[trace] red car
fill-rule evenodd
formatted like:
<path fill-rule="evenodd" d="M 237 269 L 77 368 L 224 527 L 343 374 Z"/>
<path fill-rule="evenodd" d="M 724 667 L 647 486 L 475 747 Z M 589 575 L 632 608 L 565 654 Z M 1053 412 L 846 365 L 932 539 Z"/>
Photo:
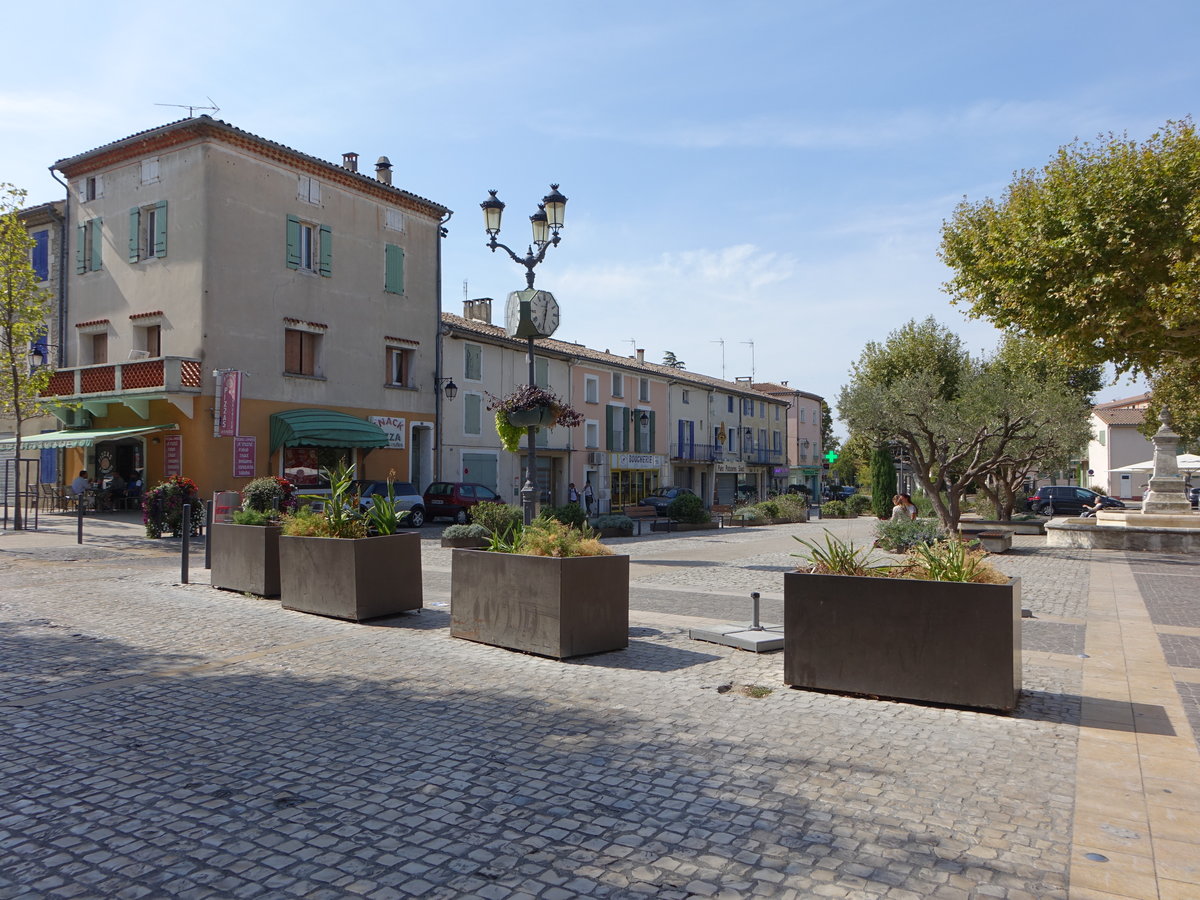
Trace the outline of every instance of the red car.
<path fill-rule="evenodd" d="M 470 508 L 480 502 L 505 502 L 495 491 L 481 484 L 456 482 L 435 482 L 430 484 L 424 493 L 425 518 L 431 521 L 437 518 L 451 518 L 455 523 L 466 524 L 470 519 Z"/>

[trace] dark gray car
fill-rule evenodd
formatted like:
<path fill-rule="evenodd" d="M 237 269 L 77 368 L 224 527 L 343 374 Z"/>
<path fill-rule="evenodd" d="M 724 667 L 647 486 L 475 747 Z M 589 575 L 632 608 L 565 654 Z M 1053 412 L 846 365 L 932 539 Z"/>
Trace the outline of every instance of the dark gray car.
<path fill-rule="evenodd" d="M 665 515 L 667 508 L 674 499 L 681 495 L 695 495 L 692 490 L 682 487 L 667 487 L 658 489 L 640 500 L 638 505 L 652 506 L 659 515 Z"/>
<path fill-rule="evenodd" d="M 1088 489 L 1070 485 L 1042 486 L 1034 495 L 1027 498 L 1026 505 L 1028 510 L 1044 515 L 1058 515 L 1079 516 L 1086 507 L 1094 506 L 1098 497 L 1104 508 L 1125 508 L 1125 504 L 1119 500 L 1099 494 Z"/>

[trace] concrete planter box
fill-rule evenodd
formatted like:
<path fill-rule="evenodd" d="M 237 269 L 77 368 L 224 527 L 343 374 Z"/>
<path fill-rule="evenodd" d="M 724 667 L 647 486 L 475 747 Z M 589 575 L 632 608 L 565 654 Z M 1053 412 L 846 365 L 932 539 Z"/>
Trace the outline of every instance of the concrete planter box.
<path fill-rule="evenodd" d="M 710 530 L 718 528 L 720 524 L 710 521 L 702 523 L 688 523 L 670 522 L 668 528 L 668 523 L 662 522 L 656 522 L 651 524 L 651 530 L 657 532 L 684 532 L 706 530 Z"/>
<path fill-rule="evenodd" d="M 1012 548 L 1013 533 L 1008 531 L 982 531 L 975 534 L 984 550 L 990 553 L 998 554 L 1006 552 Z"/>
<path fill-rule="evenodd" d="M 487 538 L 466 537 L 448 538 L 444 537 L 440 539 L 440 547 L 445 548 L 472 549 L 479 549 L 488 547 L 490 542 Z"/>
<path fill-rule="evenodd" d="M 259 526 L 214 523 L 210 528 L 211 560 L 210 584 L 214 587 L 272 597 L 280 595 L 280 566 L 279 541 L 282 529 L 277 526 Z"/>
<path fill-rule="evenodd" d="M 784 682 L 796 687 L 1009 711 L 1015 708 L 1021 684 L 1021 598 L 1019 578 L 1004 585 L 991 585 L 796 573 L 786 573 L 785 580 Z"/>
<path fill-rule="evenodd" d="M 280 536 L 280 556 L 282 605 L 286 609 L 356 621 L 362 621 L 422 608 L 420 537 L 416 532 L 352 539 Z"/>
<path fill-rule="evenodd" d="M 471 550 L 452 551 L 451 636 L 559 659 L 626 648 L 628 644 L 629 598 L 629 556 L 623 555 L 559 559 Z"/>

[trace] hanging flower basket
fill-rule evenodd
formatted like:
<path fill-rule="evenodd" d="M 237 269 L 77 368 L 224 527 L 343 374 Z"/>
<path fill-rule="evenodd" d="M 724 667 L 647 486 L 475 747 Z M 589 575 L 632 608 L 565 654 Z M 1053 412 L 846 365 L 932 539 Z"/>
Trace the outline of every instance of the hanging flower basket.
<path fill-rule="evenodd" d="M 528 427 L 553 427 L 558 426 L 575 427 L 582 423 L 583 416 L 551 392 L 534 385 L 519 385 L 513 392 L 501 398 L 489 394 L 490 400 L 488 409 L 494 411 L 497 432 L 506 450 L 514 453 L 519 451 L 521 436 Z"/>
<path fill-rule="evenodd" d="M 515 427 L 524 428 L 531 426 L 540 427 L 552 424 L 558 415 L 552 406 L 544 406 L 527 410 L 510 411 L 506 414 L 509 423 Z"/>

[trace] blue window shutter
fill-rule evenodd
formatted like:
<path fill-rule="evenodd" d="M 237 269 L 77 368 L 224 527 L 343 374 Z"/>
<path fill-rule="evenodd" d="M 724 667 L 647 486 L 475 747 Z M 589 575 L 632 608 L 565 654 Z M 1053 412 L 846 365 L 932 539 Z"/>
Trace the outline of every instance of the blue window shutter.
<path fill-rule="evenodd" d="M 140 209 L 136 207 L 130 209 L 129 235 L 128 256 L 128 262 L 138 262 L 140 258 Z"/>
<path fill-rule="evenodd" d="M 320 275 L 327 277 L 331 277 L 332 257 L 332 231 L 330 226 L 324 225 L 319 225 L 319 246 L 320 244 L 319 271 Z"/>
<path fill-rule="evenodd" d="M 300 223 L 297 217 L 288 214 L 286 221 L 286 263 L 288 268 L 298 269 L 300 265 L 300 255 L 299 251 L 300 237 Z"/>
<path fill-rule="evenodd" d="M 102 218 L 94 218 L 88 223 L 91 230 L 91 249 L 90 270 L 97 271 L 102 269 Z"/>
<path fill-rule="evenodd" d="M 385 247 L 385 292 L 400 295 L 404 294 L 404 252 L 403 248 L 388 243 Z"/>
<path fill-rule="evenodd" d="M 75 267 L 76 274 L 81 274 L 85 272 L 87 264 L 86 257 L 86 224 L 82 224 L 77 227 L 76 269 Z"/>
<path fill-rule="evenodd" d="M 154 253 L 156 258 L 164 258 L 167 254 L 167 201 L 160 201 L 156 206 L 155 232 L 154 239 Z"/>
<path fill-rule="evenodd" d="M 48 281 L 49 267 L 49 250 L 48 245 L 49 231 L 38 231 L 33 233 L 35 243 L 31 253 L 31 263 L 35 273 L 35 277 L 40 281 Z"/>

